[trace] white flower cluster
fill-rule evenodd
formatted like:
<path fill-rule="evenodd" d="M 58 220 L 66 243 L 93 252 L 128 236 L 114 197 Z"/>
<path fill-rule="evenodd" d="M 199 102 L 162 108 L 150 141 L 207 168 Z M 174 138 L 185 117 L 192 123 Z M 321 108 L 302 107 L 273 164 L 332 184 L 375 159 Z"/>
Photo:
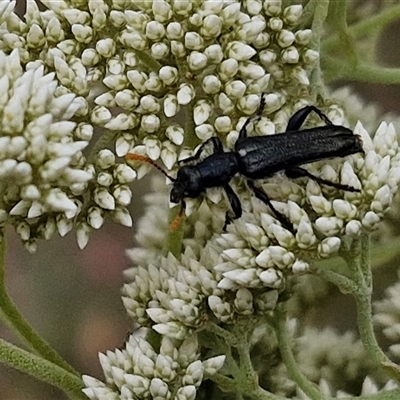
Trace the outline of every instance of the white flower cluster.
<path fill-rule="evenodd" d="M 384 385 L 380 385 L 374 381 L 371 377 L 367 376 L 362 383 L 361 390 L 359 396 L 367 397 L 375 395 L 382 392 L 389 392 L 398 388 L 398 383 L 393 379 L 387 381 Z M 330 383 L 324 379 L 320 379 L 318 386 L 322 396 L 334 398 L 353 398 L 353 395 L 341 390 L 338 391 L 331 387 Z M 312 400 L 299 388 L 297 388 L 297 396 L 293 399 L 304 400 Z M 390 398 L 392 394 L 388 393 L 388 397 Z"/>
<path fill-rule="evenodd" d="M 236 290 L 240 288 L 266 288 L 283 289 L 285 285 L 285 275 L 308 271 L 310 259 L 333 256 L 339 250 L 343 236 L 358 237 L 363 230 L 370 231 L 375 230 L 392 202 L 393 196 L 397 191 L 400 180 L 400 156 L 396 133 L 391 124 L 381 123 L 372 139 L 359 122 L 354 129 L 354 133 L 361 136 L 366 155 L 354 155 L 344 160 L 334 160 L 328 163 L 318 163 L 308 168 L 312 173 L 332 182 L 339 182 L 361 190 L 358 192 L 343 192 L 327 187 L 322 187 L 310 179 L 305 189 L 286 179 L 278 181 L 278 185 L 264 186 L 273 199 L 290 199 L 286 202 L 273 202 L 276 208 L 286 216 L 293 225 L 294 232 L 289 231 L 277 220 L 258 206 L 253 206 L 253 213 L 244 213 L 241 219 L 234 221 L 217 240 L 224 262 L 216 266 L 216 270 L 224 277 L 218 284 L 219 288 Z"/>
<path fill-rule="evenodd" d="M 129 338 L 124 349 L 113 352 L 109 351 L 105 354 L 100 354 L 99 358 L 105 375 L 105 383 L 95 378 L 84 375 L 83 379 L 86 387 L 83 391 L 91 400 L 167 399 L 174 400 L 195 400 L 196 392 L 202 381 L 216 374 L 223 365 L 226 356 L 215 356 L 204 361 L 200 360 L 199 348 L 196 336 L 190 336 L 178 345 L 166 337 L 162 339 L 159 352 L 156 352 L 147 339 L 147 333 L 140 337 L 141 332 L 135 332 Z"/>
<path fill-rule="evenodd" d="M 170 254 L 166 257 L 158 257 L 156 265 L 151 264 L 146 267 L 135 267 L 125 271 L 126 275 L 130 282 L 123 286 L 123 301 L 129 315 L 138 323 L 143 326 L 147 326 L 151 324 L 153 329 L 162 335 L 181 340 L 185 338 L 193 331 L 201 326 L 207 313 L 207 299 L 213 295 L 221 294 L 221 290 L 217 289 L 217 282 L 212 271 L 205 267 L 209 260 L 214 260 L 216 256 L 210 248 L 205 248 L 199 261 L 196 261 L 196 256 L 188 246 L 179 261 Z"/>
<path fill-rule="evenodd" d="M 63 236 L 72 228 L 74 220 L 81 211 L 82 204 L 81 197 L 87 188 L 88 182 L 92 177 L 92 172 L 85 167 L 86 161 L 81 151 L 89 144 L 80 134 L 85 127 L 69 120 L 80 106 L 73 94 L 56 95 L 57 84 L 53 73 L 45 75 L 42 67 L 29 69 L 25 73 L 21 67 L 17 49 L 7 56 L 0 51 L 0 116 L 1 124 L 0 147 L 0 225 L 11 223 L 19 236 L 29 250 L 35 251 L 35 238 L 40 237 L 49 238 L 57 230 Z"/>
<path fill-rule="evenodd" d="M 374 316 L 373 316 L 375 324 L 381 329 L 383 333 L 390 342 L 389 351 L 396 357 L 400 357 L 400 308 L 399 304 L 400 282 L 398 282 L 386 289 L 385 294 L 385 298 L 379 301 L 374 302 Z"/>

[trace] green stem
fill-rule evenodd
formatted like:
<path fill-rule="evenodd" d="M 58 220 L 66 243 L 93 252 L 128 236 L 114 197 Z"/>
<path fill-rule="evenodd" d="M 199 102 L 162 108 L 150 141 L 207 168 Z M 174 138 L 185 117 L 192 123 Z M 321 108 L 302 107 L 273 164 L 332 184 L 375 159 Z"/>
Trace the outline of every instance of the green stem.
<path fill-rule="evenodd" d="M 373 33 L 380 30 L 386 26 L 390 23 L 400 18 L 400 6 L 397 5 L 392 7 L 384 9 L 380 14 L 366 18 L 348 28 L 348 32 L 354 39 L 362 37 L 370 33 Z M 338 46 L 341 46 L 341 40 L 338 34 L 324 41 L 323 46 L 323 51 L 330 51 L 338 48 Z"/>
<path fill-rule="evenodd" d="M 341 59 L 325 56 L 322 61 L 324 70 L 326 73 L 325 77 L 328 83 L 340 77 L 340 79 L 346 79 L 354 81 L 387 84 L 400 84 L 400 68 L 391 68 L 368 64 L 361 64 L 355 65 L 345 62 Z"/>
<path fill-rule="evenodd" d="M 11 344 L 0 338 L 0 358 L 3 363 L 49 384 L 59 388 L 69 394 L 74 398 L 79 399 L 88 399 L 82 392 L 84 386 L 82 380 L 76 375 L 66 371 L 65 369 L 61 367 L 30 353 Z"/>
<path fill-rule="evenodd" d="M 312 400 L 320 400 L 324 398 L 316 385 L 307 379 L 307 378 L 301 371 L 294 357 L 286 329 L 286 319 L 285 314 L 281 311 L 276 311 L 276 318 L 277 322 L 275 326 L 278 342 L 279 350 L 290 377 L 294 380 L 303 392 Z"/>
<path fill-rule="evenodd" d="M 327 281 L 333 284 L 339 288 L 342 293 L 352 293 L 357 290 L 357 286 L 355 282 L 354 282 L 349 278 L 345 276 L 330 270 L 327 270 L 323 268 L 319 268 L 317 271 L 320 276 L 321 276 Z"/>
<path fill-rule="evenodd" d="M 316 4 L 314 18 L 312 24 L 313 37 L 310 44 L 311 48 L 319 52 L 320 52 L 321 42 L 321 38 L 323 34 L 324 30 L 324 23 L 328 14 L 329 4 L 329 0 L 319 0 Z M 311 82 L 312 80 L 311 91 L 312 96 L 315 100 L 320 96 L 324 99 L 328 97 L 328 93 L 322 76 L 321 65 L 319 60 L 311 75 Z"/>
<path fill-rule="evenodd" d="M 4 236 L 0 246 L 0 306 L 1 310 L 0 317 L 10 328 L 14 333 L 41 356 L 52 363 L 74 375 L 79 376 L 79 373 L 72 368 L 67 362 L 38 335 L 21 314 L 7 293 L 5 283 L 5 255 L 6 249 L 5 238 Z"/>

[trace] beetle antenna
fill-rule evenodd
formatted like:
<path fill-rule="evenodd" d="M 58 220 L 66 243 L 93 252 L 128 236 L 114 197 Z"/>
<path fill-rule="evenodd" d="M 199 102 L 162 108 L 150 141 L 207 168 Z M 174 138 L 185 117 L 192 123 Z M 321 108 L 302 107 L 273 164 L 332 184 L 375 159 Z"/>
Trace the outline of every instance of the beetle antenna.
<path fill-rule="evenodd" d="M 172 231 L 177 231 L 182 221 L 184 214 L 185 206 L 185 202 L 183 201 L 182 200 L 181 205 L 179 212 L 176 216 L 172 221 L 170 225 L 170 230 Z"/>
<path fill-rule="evenodd" d="M 169 179 L 172 181 L 175 181 L 175 178 L 170 177 L 165 171 L 152 160 L 149 157 L 141 155 L 131 153 L 127 153 L 125 157 L 126 159 L 134 161 L 145 162 L 153 166 L 154 167 Z"/>

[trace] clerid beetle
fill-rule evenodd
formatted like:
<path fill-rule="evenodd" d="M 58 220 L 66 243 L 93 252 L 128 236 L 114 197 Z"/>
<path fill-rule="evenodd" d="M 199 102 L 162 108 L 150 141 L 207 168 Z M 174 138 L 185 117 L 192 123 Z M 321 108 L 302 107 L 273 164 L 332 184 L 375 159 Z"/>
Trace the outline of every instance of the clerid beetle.
<path fill-rule="evenodd" d="M 363 151 L 361 138 L 346 127 L 333 124 L 324 113 L 314 106 L 307 106 L 299 110 L 290 118 L 285 132 L 266 136 L 247 137 L 247 127 L 252 120 L 261 118 L 261 113 L 265 103 L 262 96 L 259 111 L 256 116 L 248 118 L 241 129 L 233 151 L 225 152 L 219 138 L 213 137 L 202 144 L 194 156 L 181 161 L 176 178 L 171 178 L 153 162 L 146 157 L 133 154 L 127 154 L 126 158 L 132 160 L 146 161 L 154 165 L 173 181 L 173 185 L 170 195 L 171 203 L 181 203 L 181 211 L 178 217 L 172 224 L 171 229 L 176 229 L 182 216 L 185 205 L 185 198 L 195 198 L 201 195 L 207 188 L 222 187 L 226 193 L 234 215 L 233 219 L 240 218 L 242 211 L 240 200 L 229 184 L 234 175 L 239 174 L 246 178 L 248 186 L 255 196 L 265 203 L 285 227 L 292 230 L 292 225 L 286 217 L 275 209 L 266 193 L 256 185 L 255 181 L 267 178 L 278 172 L 282 171 L 290 178 L 307 177 L 319 183 L 342 190 L 356 192 L 360 190 L 350 186 L 329 181 L 314 175 L 300 166 L 324 159 L 343 157 Z M 306 129 L 300 129 L 310 112 L 315 112 L 325 123 L 325 125 Z M 211 146 L 211 155 L 203 156 Z M 227 216 L 227 222 L 231 219 Z"/>

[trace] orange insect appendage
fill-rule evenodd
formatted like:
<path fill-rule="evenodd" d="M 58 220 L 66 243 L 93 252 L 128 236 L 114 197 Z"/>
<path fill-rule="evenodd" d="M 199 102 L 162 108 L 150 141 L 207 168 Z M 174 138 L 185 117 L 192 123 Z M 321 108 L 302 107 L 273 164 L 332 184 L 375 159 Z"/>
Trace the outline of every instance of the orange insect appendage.
<path fill-rule="evenodd" d="M 181 206 L 179 213 L 175 216 L 175 217 L 171 223 L 170 225 L 170 229 L 171 231 L 175 231 L 178 230 L 184 216 L 184 207 L 182 203 Z"/>
<path fill-rule="evenodd" d="M 129 153 L 124 157 L 128 160 L 143 162 L 145 162 L 153 166 L 154 167 L 162 173 L 168 178 L 173 181 L 175 180 L 169 176 L 165 171 L 152 160 L 149 157 L 137 154 Z"/>

